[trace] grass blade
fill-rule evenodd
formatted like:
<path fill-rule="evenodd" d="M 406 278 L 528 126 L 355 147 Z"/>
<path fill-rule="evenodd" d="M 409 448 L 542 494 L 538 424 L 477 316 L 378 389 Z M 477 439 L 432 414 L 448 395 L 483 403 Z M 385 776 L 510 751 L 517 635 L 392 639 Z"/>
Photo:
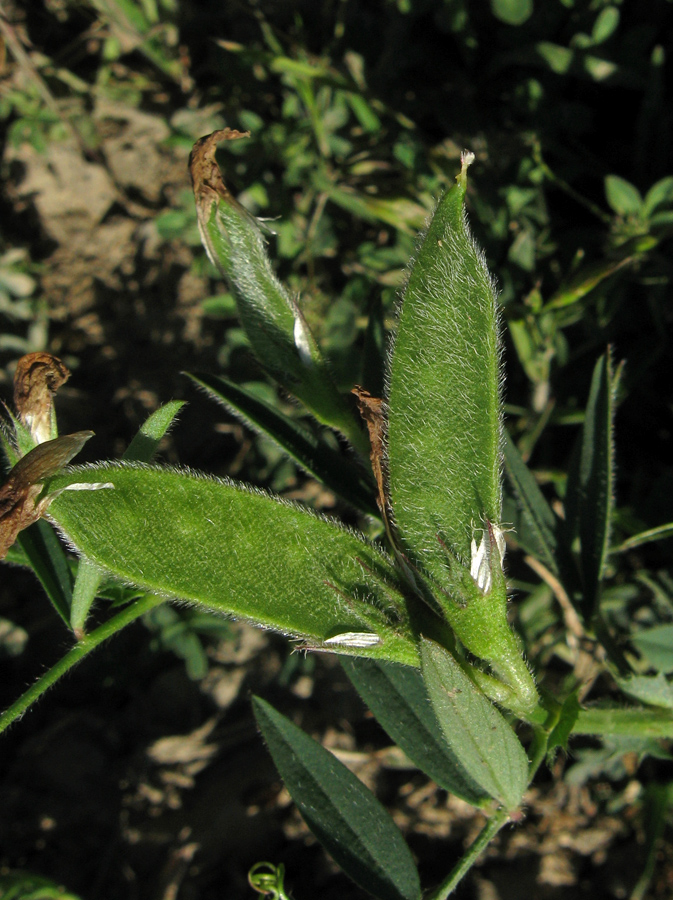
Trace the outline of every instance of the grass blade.
<path fill-rule="evenodd" d="M 556 518 L 510 435 L 505 431 L 504 446 L 505 473 L 514 495 L 519 519 L 515 523 L 515 535 L 517 540 L 527 551 L 544 563 L 547 568 L 555 574 L 559 574 L 556 559 L 557 542 L 555 533 L 556 527 Z"/>

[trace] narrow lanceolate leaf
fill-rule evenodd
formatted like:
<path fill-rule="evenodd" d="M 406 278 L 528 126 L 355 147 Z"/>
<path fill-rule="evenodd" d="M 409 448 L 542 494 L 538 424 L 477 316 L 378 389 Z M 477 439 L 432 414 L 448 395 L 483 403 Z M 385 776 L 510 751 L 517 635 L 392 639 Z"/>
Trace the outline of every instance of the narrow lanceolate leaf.
<path fill-rule="evenodd" d="M 349 212 L 373 223 L 382 222 L 408 234 L 413 234 L 422 226 L 427 214 L 427 210 L 419 204 L 406 198 L 384 199 L 357 192 L 352 189 L 336 186 L 326 179 L 324 185 L 330 199 L 339 206 Z M 316 186 L 323 187 L 319 180 Z"/>
<path fill-rule="evenodd" d="M 580 558 L 583 586 L 581 611 L 588 621 L 598 609 L 601 578 L 609 549 L 610 527 L 613 503 L 614 477 L 613 425 L 614 409 L 614 397 L 620 372 L 614 373 L 609 353 L 599 359 L 594 369 L 591 387 L 579 449 L 574 464 L 570 469 L 566 494 L 566 528 L 569 543 L 573 536 L 578 536 L 580 543 Z"/>
<path fill-rule="evenodd" d="M 154 456 L 158 449 L 160 443 L 173 425 L 180 411 L 184 405 L 184 401 L 170 401 L 159 408 L 149 416 L 141 426 L 123 455 L 124 459 L 130 461 L 149 462 Z"/>
<path fill-rule="evenodd" d="M 239 385 L 220 377 L 201 373 L 189 376 L 195 383 L 203 387 L 211 397 L 240 415 L 250 427 L 269 436 L 306 471 L 346 500 L 369 515 L 378 516 L 374 486 L 371 478 L 357 462 L 346 459 L 325 441 Z"/>
<path fill-rule="evenodd" d="M 54 502 L 49 513 L 70 540 L 89 560 L 120 578 L 151 591 L 195 602 L 218 612 L 245 618 L 304 640 L 309 647 L 394 660 L 417 666 L 418 660 L 415 638 L 391 559 L 360 536 L 301 507 L 230 482 L 201 477 L 188 472 L 119 463 L 74 469 L 52 481 L 49 490 L 59 490 L 71 484 L 102 483 L 112 487 L 96 491 L 64 491 Z"/>
<path fill-rule="evenodd" d="M 670 522 L 639 533 L 628 538 L 617 547 L 614 552 L 625 552 L 636 548 L 647 543 L 667 539 L 673 537 L 673 523 Z"/>
<path fill-rule="evenodd" d="M 508 809 L 513 809 L 518 806 L 528 782 L 528 762 L 525 751 L 510 726 L 500 713 L 471 681 L 448 652 L 433 642 L 423 640 L 421 648 L 422 672 L 434 711 L 445 738 L 464 768 L 484 791 Z"/>
<path fill-rule="evenodd" d="M 616 272 L 634 261 L 634 255 L 626 254 L 619 258 L 588 265 L 575 274 L 571 280 L 559 288 L 545 305 L 544 310 L 563 308 L 576 303 L 589 293 L 599 284 Z"/>
<path fill-rule="evenodd" d="M 65 551 L 53 529 L 45 520 L 40 520 L 23 531 L 18 537 L 17 544 L 25 554 L 25 558 L 45 591 L 50 601 L 65 624 L 69 624 L 70 609 L 72 600 L 73 578 Z"/>
<path fill-rule="evenodd" d="M 420 900 L 421 894 L 419 877 L 410 852 L 400 832 L 384 808 L 365 786 L 333 755 L 257 696 L 253 701 L 256 719 L 283 781 L 312 832 L 346 873 L 361 887 L 381 900 Z"/>
<path fill-rule="evenodd" d="M 551 572 L 558 574 L 556 559 L 556 518 L 534 478 L 509 435 L 505 431 L 504 450 L 505 472 L 516 503 L 516 519 L 513 523 L 516 539 L 527 551 L 544 563 Z"/>
<path fill-rule="evenodd" d="M 489 796 L 471 777 L 445 739 L 434 714 L 421 673 L 418 669 L 368 659 L 342 659 L 342 666 L 362 698 L 381 725 L 411 761 L 443 788 L 477 807 Z"/>
<path fill-rule="evenodd" d="M 439 204 L 415 260 L 404 295 L 389 373 L 389 417 L 388 440 L 389 487 L 395 521 L 403 548 L 417 565 L 433 574 L 441 584 L 447 577 L 447 550 L 469 568 L 471 541 L 486 522 L 499 523 L 501 512 L 500 467 L 501 414 L 498 321 L 494 287 L 483 258 L 467 227 L 463 206 L 467 178 L 465 163 L 456 183 Z"/>
<path fill-rule="evenodd" d="M 151 414 L 141 426 L 126 450 L 123 458 L 130 461 L 149 462 L 157 451 L 160 443 L 174 422 L 177 415 L 184 405 L 184 401 L 170 401 Z M 88 615 L 103 580 L 103 575 L 100 569 L 88 560 L 82 559 L 79 564 L 75 581 L 70 612 L 70 625 L 76 636 L 82 636 Z"/>
<path fill-rule="evenodd" d="M 195 144 L 190 157 L 190 168 L 202 241 L 211 260 L 228 280 L 236 298 L 240 319 L 258 360 L 279 383 L 303 402 L 318 420 L 343 432 L 361 452 L 367 452 L 366 440 L 353 413 L 337 390 L 316 342 L 296 300 L 292 298 L 274 274 L 267 254 L 265 242 L 258 221 L 239 204 L 227 188 L 215 159 L 217 142 L 248 137 L 247 133 L 224 129 L 202 138 Z"/>

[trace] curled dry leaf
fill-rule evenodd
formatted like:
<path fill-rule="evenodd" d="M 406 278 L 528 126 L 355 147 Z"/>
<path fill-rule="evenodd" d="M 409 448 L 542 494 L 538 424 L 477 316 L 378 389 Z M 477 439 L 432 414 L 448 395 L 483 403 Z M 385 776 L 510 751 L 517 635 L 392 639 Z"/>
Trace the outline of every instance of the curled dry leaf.
<path fill-rule="evenodd" d="M 56 357 L 43 351 L 24 355 L 18 362 L 14 379 L 14 406 L 19 419 L 30 431 L 35 441 L 39 444 L 50 440 L 53 434 L 53 395 L 57 390 L 70 376 L 69 369 Z"/>
<path fill-rule="evenodd" d="M 195 143 L 189 156 L 189 174 L 191 178 L 198 225 L 202 243 L 212 264 L 227 278 L 231 275 L 223 268 L 221 259 L 213 242 L 211 231 L 208 227 L 213 208 L 221 200 L 241 214 L 243 218 L 253 222 L 256 229 L 260 225 L 254 218 L 237 200 L 226 185 L 215 159 L 215 152 L 220 141 L 232 141 L 251 136 L 249 131 L 236 131 L 231 128 L 223 128 L 201 138 Z"/>
<path fill-rule="evenodd" d="M 214 132 L 199 139 L 194 145 L 189 158 L 189 169 L 195 197 L 199 222 L 208 222 L 213 204 L 219 197 L 237 207 L 243 209 L 227 188 L 222 177 L 219 167 L 215 159 L 215 155 L 218 143 L 223 141 L 250 137 L 250 132 L 240 132 L 229 128 L 225 128 Z"/>
<path fill-rule="evenodd" d="M 214 205 L 220 200 L 239 211 L 246 218 L 252 219 L 250 213 L 242 207 L 226 186 L 215 158 L 218 143 L 225 140 L 232 140 L 250 137 L 250 132 L 241 132 L 225 127 L 199 139 L 193 146 L 189 159 L 189 169 L 195 200 L 199 230 L 202 242 L 212 263 L 228 278 L 227 272 L 222 269 L 219 256 L 214 246 L 208 225 Z M 259 226 L 255 221 L 255 227 Z"/>
<path fill-rule="evenodd" d="M 368 391 L 357 385 L 351 391 L 356 397 L 360 413 L 367 426 L 370 439 L 370 459 L 378 490 L 377 502 L 383 516 L 388 520 L 389 506 L 387 496 L 387 481 L 384 462 L 385 458 L 384 449 L 385 445 L 386 419 L 383 400 L 372 396 Z"/>
<path fill-rule="evenodd" d="M 0 489 L 0 559 L 4 558 L 20 532 L 38 520 L 45 512 L 53 498 L 53 494 L 41 497 L 44 481 L 58 473 L 81 449 L 86 441 L 94 434 L 90 431 L 82 431 L 41 443 L 18 461 L 9 474 L 5 482 Z"/>

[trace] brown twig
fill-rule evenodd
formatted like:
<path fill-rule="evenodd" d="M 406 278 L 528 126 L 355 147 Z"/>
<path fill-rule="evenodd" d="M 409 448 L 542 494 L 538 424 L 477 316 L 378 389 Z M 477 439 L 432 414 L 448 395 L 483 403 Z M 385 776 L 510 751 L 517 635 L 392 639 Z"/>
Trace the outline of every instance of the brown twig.
<path fill-rule="evenodd" d="M 530 555 L 526 555 L 524 559 L 527 564 L 550 588 L 560 606 L 567 635 L 567 643 L 575 655 L 573 670 L 575 676 L 581 685 L 580 694 L 580 700 L 589 692 L 600 670 L 600 666 L 596 658 L 597 649 L 595 643 L 591 642 L 573 605 L 565 589 L 557 577 L 544 566 L 541 562 Z M 585 647 L 591 643 L 593 652 L 589 652 Z"/>

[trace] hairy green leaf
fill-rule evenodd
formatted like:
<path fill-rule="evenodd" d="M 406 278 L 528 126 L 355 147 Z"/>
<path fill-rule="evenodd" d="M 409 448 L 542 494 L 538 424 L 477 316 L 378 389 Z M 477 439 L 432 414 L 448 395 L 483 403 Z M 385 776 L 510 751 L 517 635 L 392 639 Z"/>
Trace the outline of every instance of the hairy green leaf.
<path fill-rule="evenodd" d="M 4 900 L 81 900 L 81 895 L 76 895 L 64 889 L 63 885 L 33 873 L 19 870 L 11 870 L 0 873 L 0 897 Z"/>
<path fill-rule="evenodd" d="M 406 755 L 413 762 L 443 788 L 476 806 L 482 805 L 487 795 L 464 768 L 453 749 L 446 741 L 435 717 L 421 673 L 416 669 L 367 659 L 342 659 L 342 666 L 364 701 L 385 730 Z"/>
<path fill-rule="evenodd" d="M 50 601 L 65 624 L 69 624 L 70 611 L 73 589 L 73 578 L 66 554 L 51 526 L 45 520 L 39 520 L 19 535 L 17 541 L 33 571 L 44 589 Z"/>
<path fill-rule="evenodd" d="M 358 885 L 382 900 L 420 900 L 421 895 L 419 878 L 410 852 L 400 832 L 386 811 L 366 787 L 333 755 L 260 698 L 254 697 L 253 703 L 257 721 L 279 772 L 310 829 L 342 868 Z"/>
<path fill-rule="evenodd" d="M 605 192 L 607 201 L 614 212 L 621 216 L 638 215 L 641 211 L 643 203 L 643 199 L 637 188 L 632 184 L 619 176 L 613 175 L 608 175 L 605 179 Z"/>
<path fill-rule="evenodd" d="M 608 554 L 613 500 L 614 464 L 613 433 L 614 399 L 619 373 L 614 373 L 609 354 L 605 354 L 597 362 L 593 372 L 592 381 L 579 448 L 569 472 L 566 494 L 566 544 L 570 546 L 575 535 L 580 539 L 580 557 L 583 585 L 581 611 L 588 621 L 598 610 L 601 579 Z"/>
<path fill-rule="evenodd" d="M 673 202 L 673 176 L 667 176 L 654 184 L 648 191 L 644 200 L 642 213 L 645 217 L 649 217 L 657 207 Z"/>
<path fill-rule="evenodd" d="M 617 678 L 616 681 L 619 687 L 627 694 L 647 704 L 673 710 L 673 686 L 667 679 L 661 670 L 656 676 L 633 676 L 626 678 Z"/>
<path fill-rule="evenodd" d="M 149 462 L 156 452 L 161 440 L 169 430 L 179 412 L 184 405 L 184 401 L 171 401 L 158 409 L 147 418 L 132 440 L 124 454 L 124 459 L 131 461 Z M 70 626 L 75 634 L 80 637 L 83 633 L 87 617 L 95 599 L 103 578 L 100 568 L 86 559 L 82 559 L 79 564 L 72 594 L 72 602 L 70 610 Z"/>
<path fill-rule="evenodd" d="M 518 806 L 528 783 L 528 762 L 525 751 L 510 726 L 499 712 L 472 682 L 447 650 L 430 641 L 423 639 L 421 647 L 422 672 L 436 717 L 447 741 L 464 768 L 476 783 L 488 794 L 508 809 L 513 809 Z"/>
<path fill-rule="evenodd" d="M 184 401 L 170 401 L 159 408 L 149 416 L 141 426 L 124 453 L 123 458 L 129 461 L 149 462 L 154 456 L 158 449 L 160 443 L 175 422 L 176 418 L 184 405 Z"/>
<path fill-rule="evenodd" d="M 567 281 L 561 285 L 545 305 L 545 310 L 564 308 L 576 303 L 587 295 L 606 279 L 622 268 L 633 262 L 634 254 L 626 254 L 615 259 L 604 260 L 584 266 Z"/>
<path fill-rule="evenodd" d="M 59 490 L 73 484 L 102 486 L 99 490 L 66 490 L 53 502 L 49 513 L 73 544 L 92 562 L 124 580 L 154 592 L 196 602 L 213 610 L 245 618 L 305 640 L 312 647 L 418 664 L 414 633 L 393 564 L 385 554 L 357 534 L 298 505 L 282 501 L 231 482 L 137 464 L 119 463 L 77 468 L 53 480 L 49 488 Z"/>
<path fill-rule="evenodd" d="M 550 571 L 557 573 L 556 553 L 556 519 L 532 474 L 526 465 L 514 442 L 505 431 L 504 450 L 505 472 L 513 492 L 516 505 L 517 518 L 515 522 L 515 538 L 529 552 L 544 563 Z"/>
<path fill-rule="evenodd" d="M 667 623 L 638 631 L 630 636 L 631 641 L 650 664 L 661 672 L 673 672 L 673 624 Z"/>
<path fill-rule="evenodd" d="M 673 537 L 673 523 L 670 522 L 636 534 L 627 539 L 615 549 L 615 552 L 625 552 L 650 542 L 667 539 Z"/>
<path fill-rule="evenodd" d="M 465 164 L 460 177 L 438 206 L 416 257 L 404 295 L 389 373 L 388 459 L 390 498 L 401 544 L 415 564 L 431 573 L 441 584 L 447 581 L 447 549 L 469 569 L 471 542 L 487 522 L 500 523 L 501 510 L 500 465 L 501 418 L 498 319 L 494 287 L 482 254 L 469 233 L 463 209 L 466 181 Z"/>
<path fill-rule="evenodd" d="M 559 747 L 565 751 L 567 748 L 569 737 L 577 720 L 581 707 L 577 696 L 577 692 L 572 692 L 564 701 L 559 714 L 559 718 L 557 722 L 549 735 L 547 746 L 548 755 L 553 755 L 553 751 Z"/>
<path fill-rule="evenodd" d="M 524 23 L 529 19 L 533 12 L 533 0 L 491 0 L 491 10 L 494 16 L 506 24 L 514 26 L 518 26 Z"/>
<path fill-rule="evenodd" d="M 228 280 L 235 296 L 242 325 L 258 359 L 271 376 L 304 403 L 320 422 L 341 430 L 362 453 L 368 452 L 366 439 L 353 412 L 339 393 L 296 299 L 290 296 L 273 271 L 269 260 L 263 235 L 257 220 L 237 202 L 225 185 L 214 157 L 218 141 L 242 138 L 249 136 L 226 128 L 200 139 L 194 146 L 190 160 L 190 165 L 202 241 L 211 260 Z"/>

